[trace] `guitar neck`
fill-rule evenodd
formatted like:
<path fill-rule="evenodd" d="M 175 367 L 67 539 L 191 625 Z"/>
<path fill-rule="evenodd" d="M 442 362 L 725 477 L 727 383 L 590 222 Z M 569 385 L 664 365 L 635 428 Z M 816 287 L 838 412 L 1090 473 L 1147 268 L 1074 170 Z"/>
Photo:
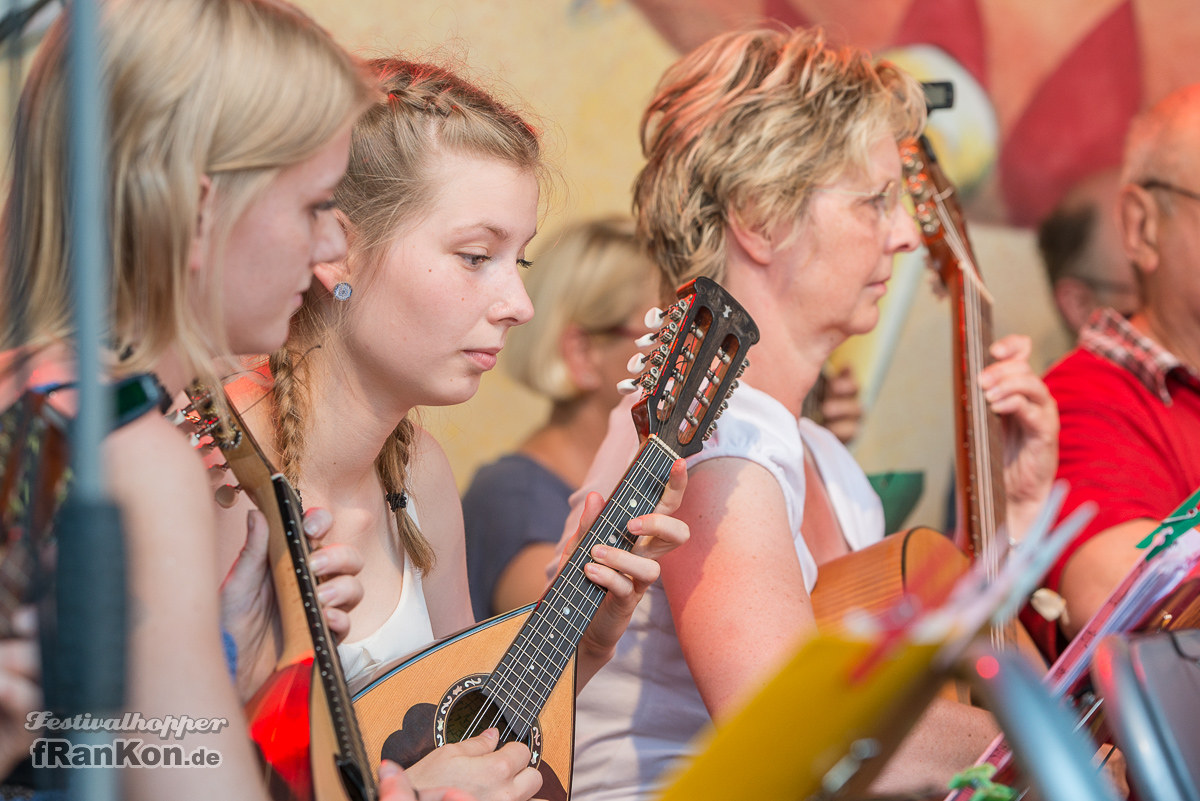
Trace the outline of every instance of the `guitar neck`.
<path fill-rule="evenodd" d="M 957 491 L 959 497 L 961 546 L 972 559 L 982 559 L 991 576 L 997 575 L 1003 550 L 996 531 L 1004 524 L 1006 502 L 1003 471 L 1003 457 L 1000 422 L 990 410 L 976 378 L 989 362 L 989 350 L 992 343 L 992 300 L 979 279 L 973 264 L 959 271 L 956 282 L 960 285 L 950 289 L 954 300 L 952 314 L 955 335 L 953 344 L 954 360 L 953 378 L 955 391 Z"/>
<path fill-rule="evenodd" d="M 630 550 L 637 540 L 625 528 L 632 518 L 652 511 L 664 492 L 676 454 L 656 437 L 649 437 L 596 521 L 584 536 L 559 575 L 545 594 L 486 683 L 485 692 L 504 710 L 507 720 L 522 736 L 533 723 L 576 650 L 583 634 L 604 598 L 605 590 L 590 581 L 583 571 L 596 544 Z"/>

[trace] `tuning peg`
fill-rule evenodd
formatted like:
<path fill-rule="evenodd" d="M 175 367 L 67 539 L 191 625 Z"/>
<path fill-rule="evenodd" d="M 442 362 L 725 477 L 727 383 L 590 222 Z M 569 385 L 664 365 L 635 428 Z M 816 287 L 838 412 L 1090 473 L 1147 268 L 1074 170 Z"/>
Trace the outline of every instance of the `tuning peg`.
<path fill-rule="evenodd" d="M 649 358 L 649 362 L 654 365 L 659 366 L 663 365 L 666 361 L 668 353 L 668 349 L 667 346 L 663 346 L 653 352 Z"/>
<path fill-rule="evenodd" d="M 635 340 L 635 345 L 640 348 L 646 348 L 652 346 L 658 338 L 658 332 L 651 332 Z"/>
<path fill-rule="evenodd" d="M 625 379 L 617 383 L 616 387 L 618 392 L 623 395 L 633 394 L 638 391 L 638 382 L 633 379 Z"/>
<path fill-rule="evenodd" d="M 216 489 L 214 493 L 214 497 L 218 505 L 227 509 L 232 507 L 236 502 L 238 493 L 242 491 L 241 486 L 226 484 Z"/>
<path fill-rule="evenodd" d="M 653 307 L 646 312 L 644 319 L 645 326 L 649 328 L 656 329 L 661 325 L 665 317 L 662 308 Z"/>
<path fill-rule="evenodd" d="M 627 372 L 637 375 L 645 367 L 647 360 L 646 354 L 638 353 L 631 358 L 627 364 Z"/>
<path fill-rule="evenodd" d="M 214 464 L 208 467 L 208 472 L 213 475 L 223 474 L 231 468 L 228 463 L 223 462 L 218 464 Z"/>

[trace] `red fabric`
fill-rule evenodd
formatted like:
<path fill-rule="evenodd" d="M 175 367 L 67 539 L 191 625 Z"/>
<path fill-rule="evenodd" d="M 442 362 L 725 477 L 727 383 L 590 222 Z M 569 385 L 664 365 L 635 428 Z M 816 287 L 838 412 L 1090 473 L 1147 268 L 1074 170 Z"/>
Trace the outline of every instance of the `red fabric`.
<path fill-rule="evenodd" d="M 1130 372 L 1089 352 L 1077 348 L 1047 374 L 1045 381 L 1058 404 L 1061 423 L 1059 477 L 1069 482 L 1070 490 L 1061 515 L 1065 516 L 1088 499 L 1098 502 L 1098 513 L 1047 575 L 1045 586 L 1058 590 L 1064 563 L 1086 540 L 1119 523 L 1138 518 L 1162 519 L 1200 485 L 1200 387 L 1179 367 L 1166 376 L 1172 402 L 1168 406 Z M 1023 619 L 1041 648 L 1053 657 L 1057 652 L 1055 627 L 1027 609 Z"/>

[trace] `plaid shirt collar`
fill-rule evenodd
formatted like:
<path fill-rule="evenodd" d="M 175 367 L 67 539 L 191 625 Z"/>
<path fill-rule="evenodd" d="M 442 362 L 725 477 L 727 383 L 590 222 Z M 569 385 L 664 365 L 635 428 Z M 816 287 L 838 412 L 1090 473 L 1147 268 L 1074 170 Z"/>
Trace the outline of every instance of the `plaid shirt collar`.
<path fill-rule="evenodd" d="M 1143 385 L 1169 407 L 1172 403 L 1167 383 L 1167 376 L 1174 371 L 1195 385 L 1200 385 L 1200 378 L 1177 358 L 1156 342 L 1139 331 L 1113 309 L 1105 308 L 1095 313 L 1080 332 L 1078 341 L 1081 348 L 1095 355 L 1108 360 L 1132 373 Z"/>

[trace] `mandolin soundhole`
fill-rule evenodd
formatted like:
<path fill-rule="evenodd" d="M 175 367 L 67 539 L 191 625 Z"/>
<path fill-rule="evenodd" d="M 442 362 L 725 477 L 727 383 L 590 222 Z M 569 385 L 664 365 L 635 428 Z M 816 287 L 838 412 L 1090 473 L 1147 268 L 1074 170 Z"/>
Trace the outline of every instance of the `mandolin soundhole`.
<path fill-rule="evenodd" d="M 497 728 L 501 734 L 500 745 L 510 742 L 521 742 L 529 747 L 531 754 L 530 766 L 538 768 L 542 754 L 542 734 L 537 719 L 525 736 L 517 736 L 501 709 L 481 690 L 488 674 L 477 674 L 462 679 L 449 689 L 439 704 L 435 720 L 434 740 L 437 746 L 461 741 L 476 736 L 491 727 Z"/>

